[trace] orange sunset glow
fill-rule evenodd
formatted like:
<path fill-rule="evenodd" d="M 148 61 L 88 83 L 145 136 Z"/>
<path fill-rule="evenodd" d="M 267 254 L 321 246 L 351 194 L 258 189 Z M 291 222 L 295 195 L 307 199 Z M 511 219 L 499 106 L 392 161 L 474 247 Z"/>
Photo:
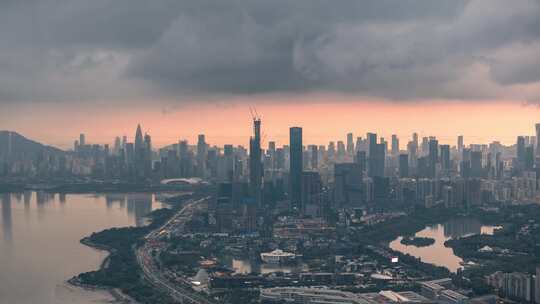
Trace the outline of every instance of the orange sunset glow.
<path fill-rule="evenodd" d="M 514 144 L 517 134 L 532 134 L 532 126 L 540 113 L 540 107 L 507 101 L 489 102 L 446 101 L 442 102 L 419 102 L 361 101 L 351 97 L 324 95 L 306 97 L 254 97 L 251 103 L 245 98 L 200 104 L 195 102 L 180 104 L 163 103 L 155 106 L 142 105 L 130 107 L 119 105 L 98 107 L 42 104 L 29 107 L 14 107 L 0 115 L 5 126 L 15 128 L 32 137 L 68 149 L 81 132 L 85 132 L 91 142 L 110 143 L 118 135 L 134 136 L 134 127 L 139 123 L 152 135 L 154 144 L 158 147 L 174 143 L 181 139 L 187 139 L 194 144 L 197 134 L 205 134 L 211 143 L 220 146 L 229 143 L 246 146 L 251 130 L 251 116 L 249 108 L 254 107 L 263 120 L 263 143 L 272 140 L 279 144 L 288 144 L 288 127 L 297 125 L 303 126 L 306 143 L 325 144 L 330 141 L 343 140 L 346 133 L 352 132 L 357 136 L 365 137 L 365 133 L 371 131 L 378 132 L 381 136 L 389 138 L 392 133 L 402 138 L 409 138 L 414 131 L 425 136 L 437 136 L 441 142 L 455 145 L 456 135 L 464 135 L 467 143 L 487 143 L 500 140 L 503 144 Z"/>

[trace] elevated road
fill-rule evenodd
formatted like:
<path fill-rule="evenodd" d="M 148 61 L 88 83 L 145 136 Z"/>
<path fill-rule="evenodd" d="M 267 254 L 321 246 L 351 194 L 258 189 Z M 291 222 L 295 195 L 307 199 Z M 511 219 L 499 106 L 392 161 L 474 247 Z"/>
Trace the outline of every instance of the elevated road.
<path fill-rule="evenodd" d="M 201 209 L 203 204 L 210 198 L 206 197 L 198 200 L 190 200 L 170 219 L 160 227 L 152 231 L 145 236 L 145 244 L 135 251 L 138 264 L 141 268 L 144 276 L 153 286 L 168 293 L 173 299 L 179 303 L 186 304 L 215 304 L 215 301 L 197 292 L 191 288 L 191 283 L 182 277 L 179 281 L 173 281 L 167 278 L 157 265 L 153 252 L 159 253 L 165 248 L 166 244 L 159 239 L 161 235 L 175 231 L 183 232 L 186 223 L 196 211 Z"/>

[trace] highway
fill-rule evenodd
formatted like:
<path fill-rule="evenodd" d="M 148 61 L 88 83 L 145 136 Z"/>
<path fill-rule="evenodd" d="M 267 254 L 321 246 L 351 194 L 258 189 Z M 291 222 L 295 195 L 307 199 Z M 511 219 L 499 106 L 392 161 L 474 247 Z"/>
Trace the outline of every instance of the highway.
<path fill-rule="evenodd" d="M 153 286 L 167 292 L 176 302 L 184 304 L 214 304 L 215 301 L 198 293 L 191 288 L 191 283 L 182 277 L 179 281 L 172 281 L 164 276 L 162 272 L 158 267 L 152 252 L 160 252 L 167 245 L 159 239 L 162 234 L 170 233 L 174 231 L 178 231 L 183 232 L 185 224 L 194 213 L 202 207 L 203 203 L 209 199 L 209 196 L 201 199 L 188 201 L 183 208 L 176 213 L 173 217 L 160 227 L 152 231 L 145 236 L 145 244 L 135 251 L 136 255 L 137 261 L 143 272 L 144 276 Z"/>

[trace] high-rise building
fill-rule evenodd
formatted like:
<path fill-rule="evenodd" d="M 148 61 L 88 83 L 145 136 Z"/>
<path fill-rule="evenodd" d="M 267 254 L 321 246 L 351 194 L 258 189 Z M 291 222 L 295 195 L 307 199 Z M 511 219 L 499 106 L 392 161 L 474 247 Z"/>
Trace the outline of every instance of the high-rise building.
<path fill-rule="evenodd" d="M 429 158 L 429 177 L 434 178 L 436 175 L 436 168 L 438 161 L 439 158 L 438 153 L 438 141 L 435 139 L 430 139 L 429 142 L 429 150 L 428 154 Z"/>
<path fill-rule="evenodd" d="M 298 127 L 290 127 L 290 174 L 289 178 L 290 182 L 290 189 L 289 194 L 292 208 L 299 208 L 301 203 L 301 186 L 303 167 L 303 156 L 302 133 L 302 128 Z"/>
<path fill-rule="evenodd" d="M 536 139 L 535 137 L 536 143 L 536 154 L 539 155 L 540 155 L 540 123 L 538 123 L 535 125 L 536 131 Z"/>
<path fill-rule="evenodd" d="M 320 176 L 318 172 L 312 171 L 305 171 L 302 173 L 301 188 L 301 203 L 299 207 L 300 213 L 305 215 L 307 214 L 313 216 L 321 216 L 322 198 L 321 192 L 322 188 L 322 184 Z"/>
<path fill-rule="evenodd" d="M 318 154 L 319 154 L 317 145 L 311 145 L 309 147 L 311 148 L 309 149 L 310 155 L 310 166 L 313 170 L 317 170 L 318 168 Z"/>
<path fill-rule="evenodd" d="M 362 177 L 363 179 L 362 169 L 358 163 L 340 163 L 334 165 L 334 184 L 335 182 L 334 201 L 337 206 L 350 205 L 357 206 L 363 202 L 362 187 Z"/>
<path fill-rule="evenodd" d="M 414 144 L 418 148 L 419 141 L 418 140 L 418 135 L 415 131 L 412 136 L 412 140 Z"/>
<path fill-rule="evenodd" d="M 501 159 L 501 152 L 497 152 L 495 158 L 495 175 L 497 179 L 501 179 L 503 177 L 504 165 L 503 161 Z"/>
<path fill-rule="evenodd" d="M 422 138 L 421 149 L 421 155 L 424 156 L 428 155 L 429 153 L 429 139 L 428 137 L 424 137 Z"/>
<path fill-rule="evenodd" d="M 442 170 L 447 171 L 451 169 L 450 156 L 450 146 L 448 145 L 440 145 L 440 154 L 441 164 Z"/>
<path fill-rule="evenodd" d="M 81 146 L 85 146 L 86 144 L 85 138 L 85 134 L 81 133 L 79 137 L 80 137 L 79 140 L 79 145 Z"/>
<path fill-rule="evenodd" d="M 460 164 L 460 173 L 463 178 L 467 178 L 471 177 L 471 150 L 469 149 L 463 148 L 462 155 L 462 160 Z"/>
<path fill-rule="evenodd" d="M 368 164 L 369 164 L 368 173 L 370 177 L 384 177 L 385 161 L 385 144 L 376 144 L 373 146 L 373 150 L 369 157 Z"/>
<path fill-rule="evenodd" d="M 134 146 L 136 153 L 142 149 L 144 148 L 142 130 L 140 125 L 139 123 L 136 130 L 135 139 L 135 143 L 134 141 L 135 146 Z"/>
<path fill-rule="evenodd" d="M 234 173 L 235 169 L 234 164 L 235 161 L 234 156 L 234 150 L 233 145 L 227 144 L 225 145 L 224 146 L 224 153 L 223 157 L 224 165 L 224 170 L 225 180 L 231 182 L 235 181 L 234 180 Z"/>
<path fill-rule="evenodd" d="M 203 134 L 199 134 L 198 136 L 197 149 L 197 175 L 202 178 L 206 177 L 206 165 L 207 149 L 207 145 L 205 141 L 205 135 Z"/>
<path fill-rule="evenodd" d="M 368 147 L 368 175 L 371 177 L 375 176 L 377 170 L 376 169 L 376 163 L 377 155 L 376 157 L 377 145 L 377 134 L 373 133 L 367 133 Z"/>
<path fill-rule="evenodd" d="M 392 155 L 397 156 L 399 153 L 399 140 L 397 136 L 398 135 L 393 134 L 391 138 L 391 149 Z"/>
<path fill-rule="evenodd" d="M 180 140 L 178 144 L 178 148 L 179 160 L 180 164 L 179 173 L 181 177 L 189 177 L 193 175 L 193 166 L 192 159 L 190 156 L 190 154 L 187 140 Z"/>
<path fill-rule="evenodd" d="M 344 145 L 343 141 L 338 141 L 337 144 L 337 160 L 339 161 L 343 161 L 344 158 L 346 153 L 345 144 Z"/>
<path fill-rule="evenodd" d="M 328 145 L 328 159 L 329 161 L 333 161 L 335 158 L 336 151 L 335 144 L 332 140 Z"/>
<path fill-rule="evenodd" d="M 415 144 L 414 137 L 413 140 L 408 143 L 407 145 L 407 149 L 409 157 L 409 166 L 415 168 L 417 167 L 417 163 L 418 157 L 417 150 L 418 146 L 416 142 Z"/>
<path fill-rule="evenodd" d="M 375 147 L 377 143 L 377 134 L 373 133 L 367 133 L 368 147 L 368 157 L 370 157 L 376 152 L 374 152 L 376 148 Z"/>
<path fill-rule="evenodd" d="M 122 149 L 121 144 L 121 140 L 119 136 L 115 137 L 114 147 L 113 150 L 113 154 L 117 155 L 119 154 L 121 149 Z"/>
<path fill-rule="evenodd" d="M 534 146 L 532 145 L 530 145 L 525 148 L 524 167 L 524 169 L 527 170 L 531 171 L 534 169 L 535 159 L 534 150 Z"/>
<path fill-rule="evenodd" d="M 399 157 L 399 176 L 402 178 L 408 177 L 409 175 L 409 165 L 408 160 L 409 162 L 409 158 L 408 154 L 400 154 Z"/>
<path fill-rule="evenodd" d="M 346 146 L 348 156 L 350 157 L 351 156 L 354 154 L 354 148 L 353 133 L 348 133 L 347 136 L 347 148 Z"/>
<path fill-rule="evenodd" d="M 463 150 L 464 146 L 464 137 L 461 135 L 459 135 L 457 141 L 457 145 L 458 153 L 460 153 L 461 154 Z"/>
<path fill-rule="evenodd" d="M 250 150 L 249 154 L 250 168 L 250 188 L 251 194 L 255 200 L 257 206 L 260 206 L 262 202 L 262 185 L 263 171 L 261 149 L 261 138 L 260 134 L 261 124 L 261 120 L 257 118 L 253 120 L 254 128 L 254 136 L 250 138 Z"/>
<path fill-rule="evenodd" d="M 267 153 L 270 159 L 270 169 L 274 170 L 276 167 L 275 161 L 276 161 L 275 157 L 276 149 L 276 145 L 274 141 L 269 141 L 268 144 L 268 149 Z"/>
<path fill-rule="evenodd" d="M 136 130 L 133 155 L 133 159 L 135 171 L 135 176 L 140 179 L 145 177 L 145 171 L 146 163 L 145 165 L 146 155 L 146 150 L 141 127 L 139 123 Z"/>
<path fill-rule="evenodd" d="M 518 136 L 517 139 L 517 144 L 516 151 L 517 155 L 517 160 L 519 168 L 523 168 L 525 164 L 525 138 L 522 136 Z"/>
<path fill-rule="evenodd" d="M 474 177 L 483 177 L 482 153 L 481 151 L 471 151 L 470 155 L 471 161 L 470 160 L 471 168 L 471 176 Z"/>
<path fill-rule="evenodd" d="M 361 172 L 365 172 L 367 169 L 367 165 L 366 167 L 367 160 L 366 151 L 362 151 L 360 150 L 356 152 L 355 162 L 358 164 L 359 164 Z"/>

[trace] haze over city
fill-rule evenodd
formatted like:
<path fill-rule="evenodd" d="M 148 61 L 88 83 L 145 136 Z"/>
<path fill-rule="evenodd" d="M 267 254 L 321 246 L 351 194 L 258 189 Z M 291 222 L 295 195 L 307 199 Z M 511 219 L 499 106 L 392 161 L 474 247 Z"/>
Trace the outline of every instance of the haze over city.
<path fill-rule="evenodd" d="M 0 304 L 174 304 L 491 304 L 540 303 L 540 0 L 233 0 L 0 0 Z"/>

